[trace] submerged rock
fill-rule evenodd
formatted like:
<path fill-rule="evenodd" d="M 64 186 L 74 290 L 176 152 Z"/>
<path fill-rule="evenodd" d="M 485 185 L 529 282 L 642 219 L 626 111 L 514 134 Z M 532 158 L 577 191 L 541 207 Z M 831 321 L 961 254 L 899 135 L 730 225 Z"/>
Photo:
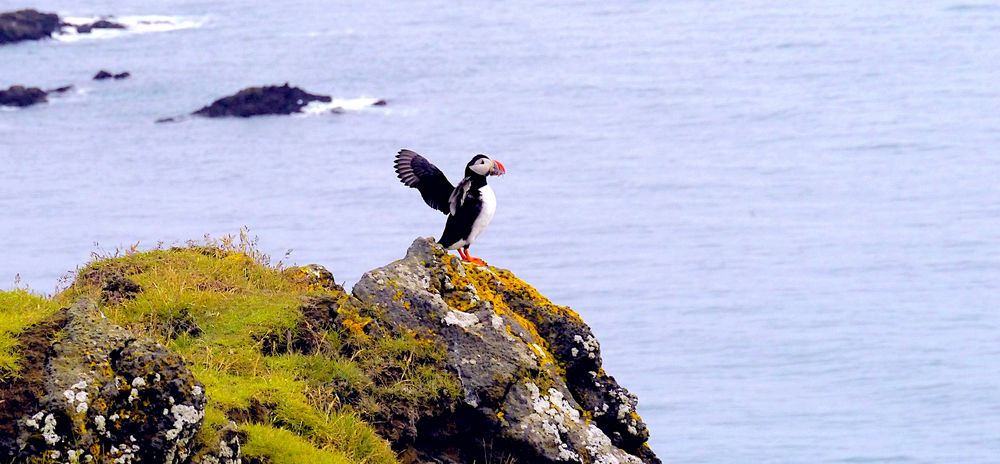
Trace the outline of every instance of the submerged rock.
<path fill-rule="evenodd" d="M 425 418 L 414 442 L 404 444 L 401 451 L 415 462 L 463 463 L 479 459 L 539 463 L 656 463 L 660 461 L 646 444 L 649 431 L 636 413 L 636 398 L 603 371 L 599 345 L 588 326 L 570 309 L 553 304 L 507 270 L 464 264 L 429 239 L 417 239 L 409 249 L 405 258 L 365 274 L 354 288 L 353 294 L 362 301 L 377 306 L 395 326 L 436 336 L 447 346 L 449 368 L 458 375 L 464 399 L 444 417 Z"/>
<path fill-rule="evenodd" d="M 123 24 L 111 21 L 105 19 L 101 19 L 92 23 L 79 25 L 73 25 L 78 33 L 84 34 L 91 33 L 95 29 L 125 29 L 128 27 Z"/>
<path fill-rule="evenodd" d="M 39 40 L 51 37 L 53 33 L 58 31 L 61 25 L 58 15 L 50 13 L 45 13 L 32 9 L 17 10 L 0 14 L 0 45 L 29 40 Z"/>
<path fill-rule="evenodd" d="M 14 382 L 14 389 L 0 388 L 0 418 L 5 425 L 0 443 L 0 455 L 18 462 L 34 459 L 73 462 L 143 462 L 174 463 L 185 462 L 191 451 L 191 440 L 201 426 L 206 400 L 202 385 L 196 381 L 180 357 L 154 342 L 141 338 L 110 322 L 92 301 L 79 301 L 54 320 L 36 327 L 21 338 L 26 354 L 25 378 Z M 12 396 L 16 404 L 8 402 Z"/>
<path fill-rule="evenodd" d="M 233 95 L 219 99 L 193 113 L 195 115 L 213 118 L 224 117 L 249 117 L 261 115 L 286 115 L 301 112 L 302 108 L 314 101 L 329 102 L 333 99 L 328 96 L 312 94 L 296 87 L 292 87 L 286 82 L 283 86 L 267 86 L 246 88 Z"/>

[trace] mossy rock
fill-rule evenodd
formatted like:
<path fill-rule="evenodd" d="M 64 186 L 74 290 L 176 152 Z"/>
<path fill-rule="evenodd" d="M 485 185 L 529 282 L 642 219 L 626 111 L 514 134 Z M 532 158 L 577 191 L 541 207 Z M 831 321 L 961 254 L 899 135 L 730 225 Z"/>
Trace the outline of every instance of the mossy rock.
<path fill-rule="evenodd" d="M 293 463 L 303 462 L 377 464 L 404 462 L 615 463 L 659 462 L 645 444 L 648 433 L 635 411 L 635 399 L 602 370 L 598 344 L 580 317 L 569 308 L 554 305 L 507 270 L 463 264 L 428 239 L 416 240 L 404 259 L 367 273 L 348 295 L 327 270 L 317 265 L 289 268 L 272 264 L 244 235 L 143 252 L 129 250 L 93 261 L 80 270 L 72 286 L 50 299 L 22 292 L 0 292 L 0 419 L 0 459 L 38 462 L 90 459 L 94 462 Z"/>

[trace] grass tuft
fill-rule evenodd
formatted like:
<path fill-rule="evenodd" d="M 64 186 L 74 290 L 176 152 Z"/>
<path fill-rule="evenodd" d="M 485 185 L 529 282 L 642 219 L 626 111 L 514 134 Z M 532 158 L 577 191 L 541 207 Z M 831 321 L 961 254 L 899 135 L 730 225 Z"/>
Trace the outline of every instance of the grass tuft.
<path fill-rule="evenodd" d="M 51 317 L 60 307 L 58 303 L 24 290 L 0 291 L 0 382 L 19 378 L 20 362 L 19 344 L 17 338 L 24 330 Z"/>

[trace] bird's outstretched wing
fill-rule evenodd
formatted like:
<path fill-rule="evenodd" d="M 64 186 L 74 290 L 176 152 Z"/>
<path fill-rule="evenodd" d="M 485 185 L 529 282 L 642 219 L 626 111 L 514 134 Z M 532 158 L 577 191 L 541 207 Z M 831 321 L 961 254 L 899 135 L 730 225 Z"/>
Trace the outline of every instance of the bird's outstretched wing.
<path fill-rule="evenodd" d="M 404 185 L 418 190 L 427 205 L 446 214 L 450 213 L 450 198 L 455 188 L 441 170 L 420 155 L 408 149 L 402 149 L 395 158 L 395 172 Z"/>

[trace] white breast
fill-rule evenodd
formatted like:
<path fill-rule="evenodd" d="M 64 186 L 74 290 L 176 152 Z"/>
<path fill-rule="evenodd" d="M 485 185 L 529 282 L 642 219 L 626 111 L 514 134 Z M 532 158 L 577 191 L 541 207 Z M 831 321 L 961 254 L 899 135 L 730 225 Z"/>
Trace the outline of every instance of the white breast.
<path fill-rule="evenodd" d="M 479 215 L 474 222 L 468 240 L 470 245 L 490 223 L 496 211 L 496 197 L 491 187 L 486 185 L 479 190 L 481 195 L 482 207 Z"/>

